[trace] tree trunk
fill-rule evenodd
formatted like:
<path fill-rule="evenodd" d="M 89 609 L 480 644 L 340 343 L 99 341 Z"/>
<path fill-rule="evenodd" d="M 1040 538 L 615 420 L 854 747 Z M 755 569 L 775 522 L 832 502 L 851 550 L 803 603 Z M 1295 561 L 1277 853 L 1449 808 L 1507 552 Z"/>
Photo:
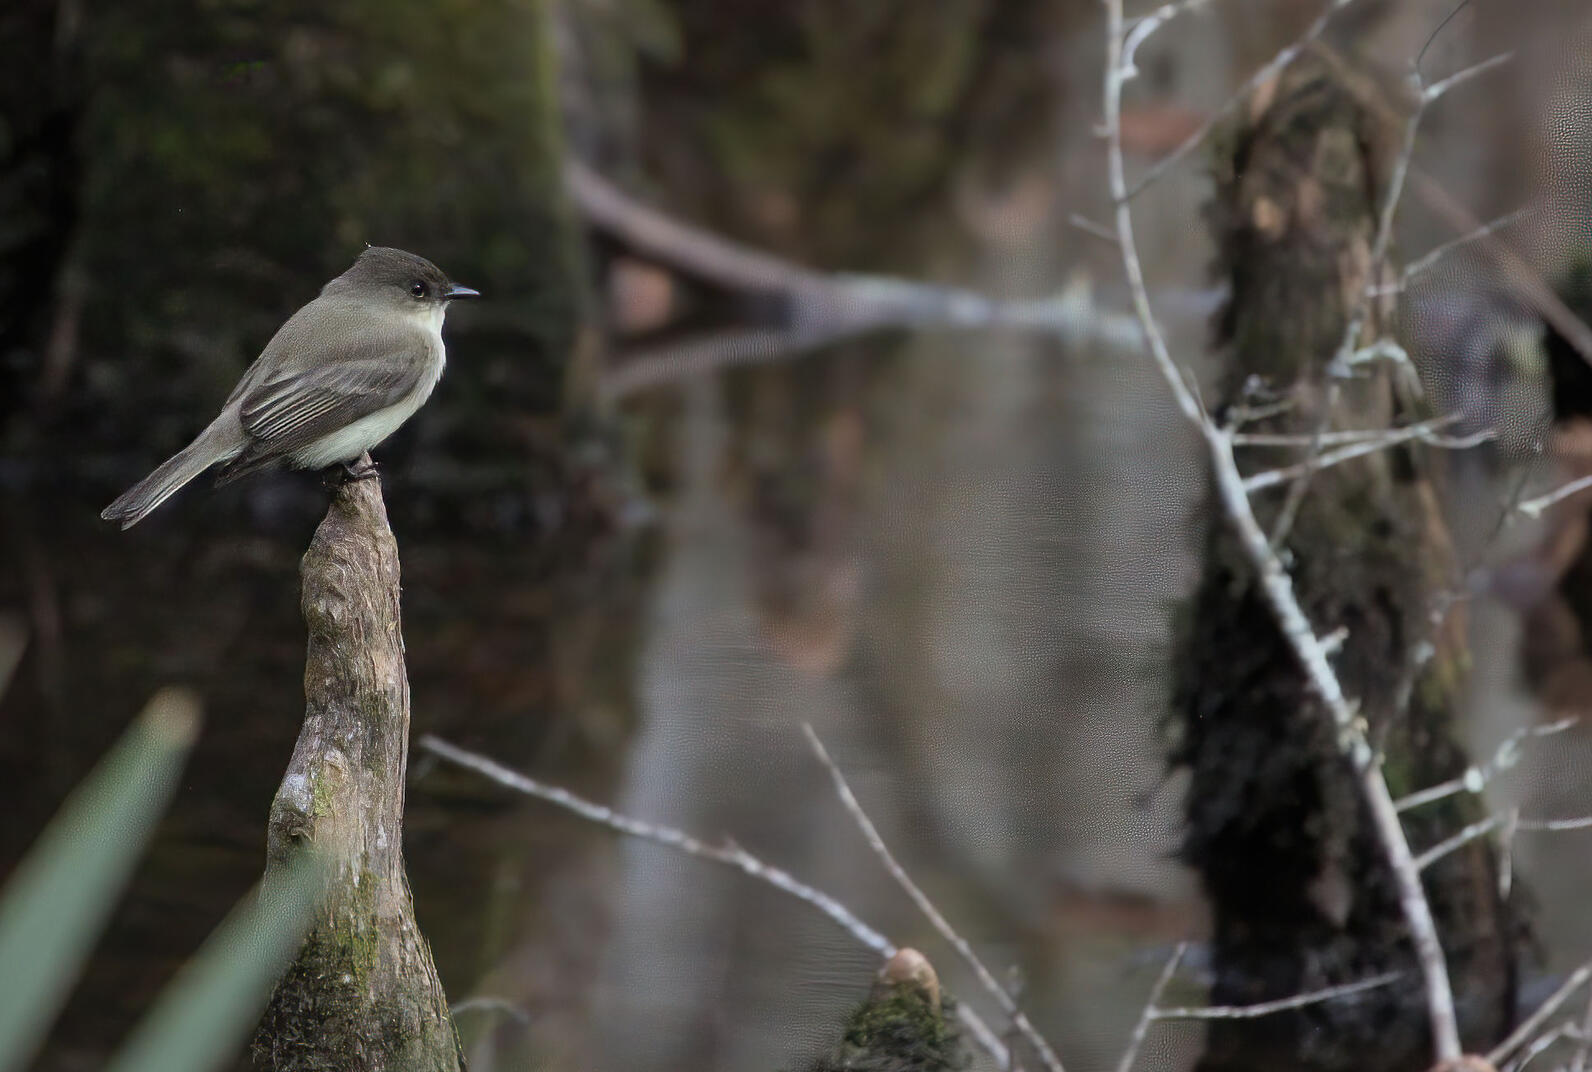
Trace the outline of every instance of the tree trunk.
<path fill-rule="evenodd" d="M 1213 1003 L 1248 1004 L 1395 970 L 1400 981 L 1369 993 L 1258 1020 L 1213 1020 L 1200 1072 L 1247 1072 L 1280 1068 L 1337 1072 L 1411 1072 L 1431 1065 L 1423 992 L 1394 883 L 1353 774 L 1327 717 L 1275 623 L 1212 491 L 1208 497 L 1203 576 L 1180 616 L 1173 713 L 1180 737 L 1173 761 L 1191 768 L 1184 857 L 1199 871 L 1213 910 Z M 1220 148 L 1212 222 L 1232 298 L 1218 325 L 1229 355 L 1216 414 L 1250 432 L 1309 437 L 1318 430 L 1378 429 L 1424 417 L 1407 373 L 1385 362 L 1357 367 L 1351 379 L 1333 379 L 1326 369 L 1369 282 L 1388 140 L 1346 92 L 1319 71 L 1301 64 Z M 1347 694 L 1359 702 L 1395 797 L 1461 774 L 1467 764 L 1452 727 L 1467 655 L 1461 605 L 1443 597 L 1456 586 L 1454 562 L 1424 447 L 1411 444 L 1317 471 L 1299 497 L 1290 482 L 1256 493 L 1256 515 L 1270 531 L 1287 528 L 1280 547 L 1304 609 L 1321 635 L 1347 630 L 1334 662 Z M 1498 886 L 1491 847 L 1482 839 L 1428 867 L 1423 876 L 1448 961 L 1467 1050 L 1484 1049 L 1506 1029 L 1514 1006 L 1513 923 Z M 1403 815 L 1415 851 L 1424 850 L 1480 816 L 1478 798 L 1462 794 Z M 1299 461 L 1301 448 L 1240 446 L 1245 475 Z M 1360 345 L 1379 334 L 1389 312 L 1373 299 Z"/>
<path fill-rule="evenodd" d="M 268 825 L 267 878 L 286 868 L 299 848 L 312 845 L 330 859 L 333 875 L 324 904 L 298 958 L 279 982 L 254 1041 L 255 1066 L 271 1072 L 412 1072 L 458 1072 L 463 1066 L 462 1052 L 427 943 L 417 927 L 401 850 L 410 709 L 399 608 L 399 559 L 376 478 L 343 482 L 302 561 L 302 607 L 309 633 L 305 678 L 307 715 L 291 761 L 271 808 Z"/>

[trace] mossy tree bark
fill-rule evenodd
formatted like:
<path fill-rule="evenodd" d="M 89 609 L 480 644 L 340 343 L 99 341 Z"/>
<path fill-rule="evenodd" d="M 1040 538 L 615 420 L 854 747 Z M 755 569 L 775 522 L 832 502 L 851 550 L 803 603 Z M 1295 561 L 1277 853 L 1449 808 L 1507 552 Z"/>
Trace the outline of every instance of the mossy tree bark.
<path fill-rule="evenodd" d="M 1275 622 L 1211 492 L 1201 580 L 1182 614 L 1175 658 L 1174 717 L 1180 738 L 1173 761 L 1191 769 L 1184 856 L 1199 871 L 1212 906 L 1216 1004 L 1255 1002 L 1396 970 L 1402 982 L 1360 996 L 1255 1021 L 1212 1021 L 1201 1072 L 1276 1069 L 1411 1072 L 1431 1065 L 1423 992 L 1393 880 L 1352 772 L 1327 717 Z M 1304 64 L 1291 73 L 1220 149 L 1211 218 L 1232 296 L 1219 324 L 1228 357 L 1217 414 L 1235 421 L 1258 401 L 1283 402 L 1283 411 L 1244 423 L 1243 431 L 1309 436 L 1319 429 L 1375 429 L 1419 419 L 1420 400 L 1405 374 L 1385 364 L 1359 367 L 1352 378 L 1335 380 L 1326 372 L 1369 280 L 1388 138 L 1330 78 Z M 1455 584 L 1453 557 L 1423 447 L 1384 450 L 1313 474 L 1301 498 L 1285 485 L 1256 495 L 1257 516 L 1273 530 L 1287 528 L 1279 549 L 1317 632 L 1347 631 L 1334 662 L 1347 694 L 1359 700 L 1395 797 L 1462 773 L 1467 764 L 1451 724 L 1467 659 L 1461 608 L 1443 597 Z M 1425 870 L 1425 888 L 1441 933 L 1467 1050 L 1483 1049 L 1507 1027 L 1514 1006 L 1513 927 L 1488 842 L 1477 841 Z M 1480 817 L 1475 798 L 1463 795 L 1404 814 L 1417 853 Z M 1240 448 L 1246 474 L 1298 461 L 1299 448 Z M 1364 342 L 1385 326 L 1388 311 L 1372 303 Z"/>
<path fill-rule="evenodd" d="M 955 1020 L 942 993 L 937 973 L 925 956 L 912 949 L 901 949 L 889 960 L 879 974 L 869 996 L 849 1013 L 842 1030 L 842 1039 L 830 1051 L 804 1066 L 804 1072 L 963 1072 L 971 1063 Z"/>
<path fill-rule="evenodd" d="M 280 980 L 254 1040 L 255 1066 L 273 1072 L 459 1072 L 463 1056 L 427 943 L 418 928 L 401 853 L 410 708 L 399 608 L 399 559 L 377 479 L 342 483 L 302 562 L 302 608 L 309 633 L 305 678 L 306 721 L 269 815 L 267 877 L 279 872 L 307 845 L 328 856 L 334 872 L 320 915 L 295 963 Z"/>

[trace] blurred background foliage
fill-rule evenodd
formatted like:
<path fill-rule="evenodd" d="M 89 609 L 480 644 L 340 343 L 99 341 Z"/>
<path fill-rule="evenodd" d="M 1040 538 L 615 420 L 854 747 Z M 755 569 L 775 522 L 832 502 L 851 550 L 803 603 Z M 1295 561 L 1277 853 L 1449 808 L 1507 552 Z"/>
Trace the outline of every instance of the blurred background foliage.
<path fill-rule="evenodd" d="M 304 650 L 295 567 L 326 498 L 313 475 L 287 474 L 186 493 L 130 534 L 105 531 L 96 511 L 201 427 L 278 324 L 371 241 L 420 251 L 489 299 L 449 313 L 449 373 L 428 406 L 380 452 L 399 547 L 415 725 L 658 821 L 745 842 L 919 938 L 864 850 L 848 843 L 796 727 L 809 720 L 835 748 L 888 839 L 994 963 L 1021 965 L 1027 1006 L 1075 1069 L 1111 1066 L 1169 943 L 1199 932 L 1202 904 L 1174 857 L 1180 803 L 1161 737 L 1167 624 L 1189 581 L 1200 461 L 1138 355 L 988 332 L 853 340 L 792 362 L 696 379 L 605 406 L 600 377 L 636 347 L 727 324 L 776 322 L 785 309 L 641 265 L 666 300 L 639 321 L 618 278 L 636 258 L 578 222 L 559 182 L 566 151 L 666 211 L 819 268 L 890 271 L 1016 297 L 1098 290 L 1100 307 L 1123 308 L 1117 251 L 1068 222 L 1106 214 L 1099 139 L 1100 5 L 1093 0 L 808 0 L 752 6 L 732 0 L 9 0 L 0 9 L 0 659 L 19 651 L 14 686 L 0 698 L 0 876 L 13 875 L 34 837 L 156 687 L 188 682 L 212 713 L 168 815 L 35 1067 L 45 1072 L 101 1067 L 154 992 L 259 877 L 265 810 L 298 730 Z M 406 840 L 419 915 L 450 997 L 494 999 L 459 1019 L 476 1068 L 799 1068 L 829 1047 L 873 966 L 866 955 L 773 896 L 418 764 Z M 1166 153 L 1316 14 L 1313 5 L 1226 0 L 1148 45 L 1123 130 L 1135 168 Z M 1577 82 L 1557 74 L 1487 84 L 1490 106 L 1431 114 L 1417 161 L 1486 218 L 1515 208 L 1543 146 L 1541 94 L 1575 99 Z M 1211 339 L 1206 159 L 1198 154 L 1136 207 L 1151 282 L 1178 351 L 1197 363 Z M 1450 0 L 1363 0 L 1326 39 L 1393 82 L 1455 5 Z M 1537 713 L 1515 686 L 1515 619 L 1479 605 L 1474 735 L 1487 746 Z M 1519 37 L 1562 41 L 1572 12 L 1477 1 L 1448 23 L 1429 55 L 1456 70 Z M 1592 944 L 1579 856 L 1524 850 L 1516 863 L 1543 894 L 1546 937 L 1565 957 Z M 1497 287 L 1469 262 L 1435 278 L 1478 294 L 1444 322 L 1488 354 Z M 1562 747 L 1551 783 L 1565 812 L 1585 805 L 1575 747 Z M 1419 205 L 1399 222 L 1412 252 L 1454 236 Z M 1178 1068 L 1199 1040 L 1178 1035 L 1153 1056 Z M 1469 503 L 1494 504 L 1493 472 L 1476 470 Z M 1493 539 L 1475 521 L 1456 538 L 1470 549 Z M 1579 163 L 1557 176 L 1571 192 L 1586 188 Z M 1492 382 L 1465 371 L 1455 397 Z"/>
<path fill-rule="evenodd" d="M 0 890 L 0 1069 L 10 1071 L 27 1067 L 71 990 L 173 793 L 200 726 L 200 712 L 194 696 L 173 688 L 156 695 L 114 748 L 83 780 Z M 296 951 L 309 922 L 324 875 L 323 865 L 310 850 L 278 879 L 248 894 L 168 987 L 147 1004 L 147 1015 L 104 1067 L 114 1072 L 204 1072 L 225 1065 L 239 1052 L 277 978 Z M 132 1001 L 142 1009 L 147 1003 L 141 993 Z"/>

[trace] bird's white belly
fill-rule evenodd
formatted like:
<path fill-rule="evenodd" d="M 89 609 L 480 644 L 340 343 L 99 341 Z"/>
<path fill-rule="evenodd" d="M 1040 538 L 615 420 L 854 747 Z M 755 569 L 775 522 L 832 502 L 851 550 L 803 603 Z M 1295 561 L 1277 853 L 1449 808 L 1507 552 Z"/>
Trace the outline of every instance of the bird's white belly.
<path fill-rule="evenodd" d="M 299 449 L 292 455 L 295 466 L 307 469 L 317 469 L 354 460 L 386 439 L 414 414 L 427 399 L 441 375 L 442 367 L 439 361 L 435 373 L 423 379 L 412 393 L 389 408 L 372 413 Z"/>

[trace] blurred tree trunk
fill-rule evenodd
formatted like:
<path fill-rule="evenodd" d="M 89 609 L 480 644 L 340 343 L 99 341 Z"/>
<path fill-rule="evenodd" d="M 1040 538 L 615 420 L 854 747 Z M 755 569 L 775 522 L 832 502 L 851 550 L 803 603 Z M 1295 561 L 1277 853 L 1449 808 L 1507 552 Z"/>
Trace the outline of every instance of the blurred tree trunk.
<path fill-rule="evenodd" d="M 343 483 L 303 560 L 303 613 L 310 632 L 305 674 L 307 716 L 292 759 L 270 811 L 267 878 L 288 867 L 300 845 L 313 845 L 332 859 L 333 877 L 318 919 L 296 961 L 279 982 L 254 1041 L 256 1067 L 273 1072 L 336 1070 L 340 1072 L 455 1072 L 464 1066 L 460 1046 L 427 943 L 417 926 L 402 854 L 403 811 L 409 729 L 409 695 L 399 614 L 399 562 L 377 479 Z"/>
<path fill-rule="evenodd" d="M 8 43 L 8 62 L 0 66 L 0 433 L 7 433 L 32 401 L 48 406 L 58 393 L 73 357 L 76 309 L 67 301 L 57 310 L 54 301 L 79 213 L 79 131 L 83 100 L 78 6 L 61 0 L 15 0 L 0 11 L 0 40 Z"/>
<path fill-rule="evenodd" d="M 1203 574 L 1179 621 L 1173 706 L 1180 739 L 1173 760 L 1191 769 L 1184 857 L 1200 874 L 1214 914 L 1212 1002 L 1242 1005 L 1397 970 L 1400 982 L 1357 996 L 1255 1021 L 1212 1021 L 1201 1072 L 1277 1069 L 1410 1072 L 1430 1066 L 1425 1003 L 1391 874 L 1332 726 L 1279 631 L 1211 492 L 1208 501 Z M 1368 281 L 1389 138 L 1333 81 L 1306 65 L 1286 76 L 1219 149 L 1216 196 L 1209 212 L 1232 297 L 1218 324 L 1227 355 L 1217 413 L 1242 422 L 1246 405 L 1284 402 L 1282 412 L 1242 423 L 1245 431 L 1307 436 L 1323 429 L 1377 429 L 1421 418 L 1406 375 L 1385 363 L 1359 367 L 1352 379 L 1333 380 L 1326 370 Z M 1461 606 L 1448 607 L 1455 566 L 1423 447 L 1407 445 L 1319 471 L 1290 507 L 1291 482 L 1257 494 L 1257 515 L 1274 532 L 1283 513 L 1298 508 L 1280 546 L 1304 608 L 1320 634 L 1347 630 L 1334 662 L 1347 694 L 1360 702 L 1395 797 L 1461 774 L 1468 761 L 1453 737 L 1455 709 L 1467 660 Z M 1485 1049 L 1509 1024 L 1515 997 L 1511 908 L 1500 898 L 1491 846 L 1478 840 L 1425 870 L 1426 889 L 1442 934 L 1467 1049 Z M 1476 798 L 1465 794 L 1406 813 L 1406 828 L 1418 853 L 1478 817 Z M 1239 448 L 1246 474 L 1298 461 L 1300 448 Z M 1377 300 L 1363 342 L 1385 325 L 1387 312 Z"/>

